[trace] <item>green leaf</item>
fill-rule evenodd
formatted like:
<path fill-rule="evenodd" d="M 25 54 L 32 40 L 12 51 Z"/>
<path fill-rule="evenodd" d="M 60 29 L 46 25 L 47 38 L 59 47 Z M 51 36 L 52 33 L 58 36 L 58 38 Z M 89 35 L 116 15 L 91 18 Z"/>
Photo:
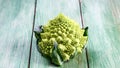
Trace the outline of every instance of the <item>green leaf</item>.
<path fill-rule="evenodd" d="M 52 63 L 53 63 L 60 66 L 61 64 L 62 66 L 63 61 L 62 61 L 60 56 L 59 55 L 57 51 L 57 44 L 56 43 L 58 42 L 55 42 L 54 47 L 51 58 L 52 59 Z"/>
<path fill-rule="evenodd" d="M 83 35 L 84 36 L 88 36 L 88 26 L 87 28 L 86 26 L 85 31 Z"/>

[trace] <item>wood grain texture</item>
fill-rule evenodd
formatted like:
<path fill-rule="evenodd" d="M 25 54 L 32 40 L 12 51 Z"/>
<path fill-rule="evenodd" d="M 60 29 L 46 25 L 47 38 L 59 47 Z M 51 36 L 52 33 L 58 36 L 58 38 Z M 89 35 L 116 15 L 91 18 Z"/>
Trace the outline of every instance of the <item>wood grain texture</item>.
<path fill-rule="evenodd" d="M 33 17 L 34 11 L 34 0 L 0 0 L 0 68 L 27 68 L 28 64 L 29 51 L 30 45 L 30 41 L 32 30 Z"/>
<path fill-rule="evenodd" d="M 88 50 L 88 54 L 89 64 L 90 68 L 120 68 L 120 43 L 119 45 L 120 41 L 120 0 L 83 0 L 82 2 L 83 16 L 85 25 L 89 27 L 89 34 L 88 47 L 87 45 Z"/>
<path fill-rule="evenodd" d="M 79 23 L 82 23 L 80 22 L 80 18 L 79 5 L 78 0 L 49 0 L 51 1 L 47 0 L 37 0 L 37 10 L 36 14 L 35 27 L 37 26 L 46 24 L 50 19 L 52 19 L 60 13 L 62 13 L 68 16 L 73 19 Z M 36 40 L 34 36 L 33 40 L 32 51 L 31 62 L 30 64 L 31 68 L 58 68 L 55 66 L 50 64 L 50 63 L 47 59 L 42 56 L 41 55 L 38 51 L 36 45 Z M 62 65 L 60 68 L 87 68 L 87 65 L 85 53 L 84 51 L 80 56 L 78 56 L 72 60 L 71 60 L 68 62 Z"/>

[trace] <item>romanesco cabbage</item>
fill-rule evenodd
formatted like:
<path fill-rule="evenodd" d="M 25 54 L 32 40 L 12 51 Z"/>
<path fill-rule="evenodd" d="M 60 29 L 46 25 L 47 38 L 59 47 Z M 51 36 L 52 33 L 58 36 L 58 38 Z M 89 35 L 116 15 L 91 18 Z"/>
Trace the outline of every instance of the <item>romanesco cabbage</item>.
<path fill-rule="evenodd" d="M 70 58 L 71 58 L 77 54 L 82 53 L 82 50 L 87 41 L 88 36 L 87 33 L 87 29 L 89 28 L 81 29 L 79 24 L 65 16 L 63 14 L 59 14 L 57 17 L 52 20 L 51 20 L 45 25 L 40 27 L 40 31 L 36 32 L 38 31 L 35 31 L 35 35 L 37 39 L 38 43 L 38 49 L 40 49 L 40 52 L 44 55 L 50 57 L 53 63 L 57 65 L 62 65 L 63 62 L 70 60 Z"/>

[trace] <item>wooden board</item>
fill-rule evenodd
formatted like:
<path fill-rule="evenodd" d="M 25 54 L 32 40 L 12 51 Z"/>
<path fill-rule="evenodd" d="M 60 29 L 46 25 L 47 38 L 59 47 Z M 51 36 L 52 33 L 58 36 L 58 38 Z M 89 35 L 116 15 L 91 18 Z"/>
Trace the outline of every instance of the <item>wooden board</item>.
<path fill-rule="evenodd" d="M 68 16 L 73 19 L 79 23 L 81 23 L 80 18 L 79 5 L 79 1 L 77 0 L 49 0 L 51 1 L 47 0 L 37 0 L 37 9 L 35 23 L 35 27 L 37 26 L 46 24 L 50 19 L 52 19 L 60 13 L 62 13 Z M 37 51 L 36 42 L 35 35 L 33 38 L 32 51 L 32 53 L 30 67 L 33 68 L 56 68 L 56 66 L 50 64 L 50 62 L 45 58 Z M 61 66 L 61 68 L 87 68 L 87 64 L 86 59 L 85 50 L 81 55 L 68 62 Z"/>
<path fill-rule="evenodd" d="M 0 0 L 0 68 L 27 68 L 28 64 L 29 52 L 30 44 L 32 29 L 33 18 L 34 10 L 34 0 Z"/>
<path fill-rule="evenodd" d="M 88 49 L 88 54 L 89 64 L 90 68 L 120 68 L 120 43 L 119 45 L 120 41 L 120 0 L 83 0 L 82 2 L 83 16 L 85 25 L 89 27 L 89 34 L 88 47 L 87 45 Z"/>

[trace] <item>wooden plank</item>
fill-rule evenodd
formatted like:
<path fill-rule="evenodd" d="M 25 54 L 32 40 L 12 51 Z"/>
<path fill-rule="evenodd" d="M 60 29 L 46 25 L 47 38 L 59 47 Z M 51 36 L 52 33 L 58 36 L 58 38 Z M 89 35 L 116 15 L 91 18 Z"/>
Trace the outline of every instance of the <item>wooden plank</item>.
<path fill-rule="evenodd" d="M 81 2 L 83 3 L 82 6 L 83 12 L 84 22 L 86 26 L 89 26 L 89 34 L 88 47 L 87 45 L 88 50 L 88 54 L 89 64 L 90 68 L 120 68 L 120 44 L 119 46 L 120 40 L 120 10 L 120 0 L 85 0 Z"/>
<path fill-rule="evenodd" d="M 81 23 L 80 20 L 79 4 L 78 0 L 58 0 L 60 1 L 56 0 L 37 0 L 37 8 L 36 15 L 35 26 L 43 25 L 47 23 L 48 21 L 48 20 L 52 19 L 60 13 L 62 13 L 68 16 L 78 22 Z M 36 40 L 34 36 L 33 41 L 32 51 L 31 62 L 30 67 L 33 68 L 56 68 L 56 66 L 52 65 L 51 64 L 47 59 L 42 56 L 41 55 L 37 50 Z M 60 68 L 87 68 L 87 64 L 86 59 L 85 50 L 81 55 L 66 63 L 61 66 Z"/>
<path fill-rule="evenodd" d="M 32 29 L 33 18 L 34 10 L 34 0 L 0 0 L 0 68 L 27 68 L 28 64 L 29 52 L 30 44 Z"/>

